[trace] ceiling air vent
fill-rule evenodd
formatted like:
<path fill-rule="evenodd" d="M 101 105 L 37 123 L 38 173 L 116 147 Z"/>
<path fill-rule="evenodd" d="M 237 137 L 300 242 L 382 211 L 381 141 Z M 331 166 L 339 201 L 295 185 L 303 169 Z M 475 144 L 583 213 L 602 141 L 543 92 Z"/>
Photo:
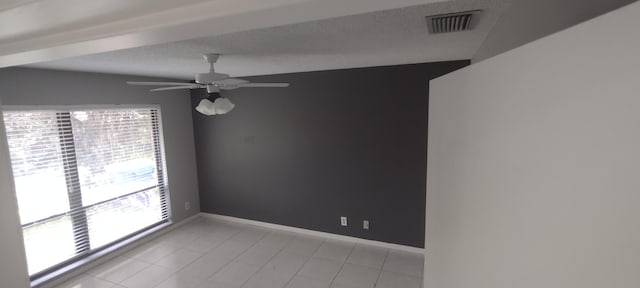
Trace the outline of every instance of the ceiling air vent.
<path fill-rule="evenodd" d="M 470 11 L 448 14 L 435 15 L 426 17 L 428 29 L 431 34 L 437 34 L 455 32 L 461 31 L 472 30 L 478 22 L 481 10 L 473 10 L 475 11 Z"/>

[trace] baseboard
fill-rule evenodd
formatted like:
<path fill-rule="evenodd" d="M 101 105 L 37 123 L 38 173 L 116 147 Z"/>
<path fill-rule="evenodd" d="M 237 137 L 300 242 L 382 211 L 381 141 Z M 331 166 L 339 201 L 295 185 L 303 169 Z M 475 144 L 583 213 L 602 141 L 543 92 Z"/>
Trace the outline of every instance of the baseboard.
<path fill-rule="evenodd" d="M 296 233 L 335 240 L 345 241 L 360 244 L 373 246 L 419 254 L 424 254 L 425 249 L 397 244 L 378 241 L 330 233 L 294 227 L 270 223 L 246 219 L 210 213 L 201 212 L 200 215 L 206 218 L 244 224 L 247 224 L 261 227 Z"/>

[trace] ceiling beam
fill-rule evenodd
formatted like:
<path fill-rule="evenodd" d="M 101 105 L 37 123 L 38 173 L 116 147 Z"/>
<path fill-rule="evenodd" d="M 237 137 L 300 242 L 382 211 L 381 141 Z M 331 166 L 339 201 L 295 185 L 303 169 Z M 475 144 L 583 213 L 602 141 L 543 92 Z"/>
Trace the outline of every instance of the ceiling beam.
<path fill-rule="evenodd" d="M 85 55 L 211 36 L 256 29 L 311 21 L 438 2 L 442 0 L 268 0 L 205 0 L 189 5 L 177 6 L 146 14 L 140 11 L 137 15 L 117 18 L 117 8 L 109 21 L 66 23 L 65 29 L 56 33 L 37 33 L 47 31 L 47 21 L 54 23 L 56 19 L 35 19 L 42 13 L 29 15 L 28 11 L 35 11 L 39 9 L 23 9 L 28 5 L 41 5 L 40 1 L 27 2 L 21 6 L 6 10 L 0 13 L 15 18 L 19 16 L 21 21 L 36 21 L 39 26 L 24 35 L 11 35 L 10 39 L 0 39 L 0 67 L 15 66 Z M 71 1 L 75 5 L 82 5 L 93 1 L 57 0 L 59 2 Z M 82 7 L 75 7 L 72 11 L 82 11 Z M 68 9 L 67 6 L 62 5 L 59 9 Z M 153 1 L 145 0 L 152 6 Z"/>

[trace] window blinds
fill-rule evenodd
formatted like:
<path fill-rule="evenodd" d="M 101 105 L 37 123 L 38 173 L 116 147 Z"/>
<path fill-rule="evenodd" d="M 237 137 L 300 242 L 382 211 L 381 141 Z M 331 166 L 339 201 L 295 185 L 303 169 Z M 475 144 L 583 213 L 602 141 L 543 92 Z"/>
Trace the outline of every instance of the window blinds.
<path fill-rule="evenodd" d="M 28 263 L 30 275 L 35 275 L 70 260 L 88 254 L 97 249 L 169 219 L 166 176 L 164 170 L 159 113 L 156 108 L 136 108 L 132 109 L 107 109 L 15 111 L 5 111 L 4 116 Z"/>

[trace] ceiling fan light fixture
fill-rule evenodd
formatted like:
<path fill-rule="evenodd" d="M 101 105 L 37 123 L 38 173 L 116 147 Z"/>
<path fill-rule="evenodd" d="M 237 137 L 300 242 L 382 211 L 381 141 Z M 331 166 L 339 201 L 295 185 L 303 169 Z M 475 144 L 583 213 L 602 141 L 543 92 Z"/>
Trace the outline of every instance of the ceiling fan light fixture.
<path fill-rule="evenodd" d="M 208 116 L 225 114 L 231 111 L 235 106 L 231 101 L 226 98 L 222 97 L 217 93 L 211 93 L 209 97 L 201 100 L 199 104 L 195 109 L 199 112 L 203 114 Z"/>
<path fill-rule="evenodd" d="M 225 114 L 231 111 L 235 106 L 231 101 L 226 98 L 224 98 L 220 97 L 214 101 L 215 110 L 217 114 Z"/>

